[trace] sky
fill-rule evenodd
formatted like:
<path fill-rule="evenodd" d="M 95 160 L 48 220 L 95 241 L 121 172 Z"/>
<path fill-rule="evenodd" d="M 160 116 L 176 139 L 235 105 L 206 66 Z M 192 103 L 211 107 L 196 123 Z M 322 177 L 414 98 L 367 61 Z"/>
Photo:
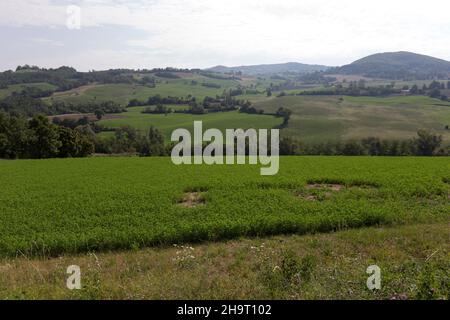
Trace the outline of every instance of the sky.
<path fill-rule="evenodd" d="M 29 64 L 49 68 L 64 65 L 74 67 L 81 71 L 121 68 L 148 69 L 157 67 L 203 68 L 219 65 L 231 66 L 291 62 L 336 66 L 350 63 L 355 60 L 377 52 L 410 51 L 450 60 L 450 0 L 418 1 L 414 0 L 404 1 L 382 0 L 372 1 L 342 0 L 137 0 L 0 0 L 0 70 L 14 69 L 19 65 Z"/>

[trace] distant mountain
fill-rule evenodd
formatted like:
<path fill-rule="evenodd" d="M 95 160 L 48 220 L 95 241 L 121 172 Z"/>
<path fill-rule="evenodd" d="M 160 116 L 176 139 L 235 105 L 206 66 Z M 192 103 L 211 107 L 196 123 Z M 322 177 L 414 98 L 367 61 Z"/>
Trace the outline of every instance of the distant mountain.
<path fill-rule="evenodd" d="M 247 66 L 228 67 L 224 66 L 216 66 L 205 70 L 209 71 L 221 73 L 242 72 L 243 74 L 252 75 L 259 75 L 276 74 L 289 72 L 296 73 L 307 73 L 319 71 L 324 71 L 329 69 L 330 67 L 322 65 L 312 65 L 293 62 L 288 62 L 290 63 L 274 64 L 253 65 Z"/>
<path fill-rule="evenodd" d="M 450 62 L 445 60 L 409 52 L 390 52 L 386 53 L 380 53 L 368 56 L 352 63 L 330 71 L 334 73 L 359 75 L 374 78 L 380 78 L 396 80 L 405 80 L 434 79 L 432 78 L 447 79 L 450 75 Z"/>

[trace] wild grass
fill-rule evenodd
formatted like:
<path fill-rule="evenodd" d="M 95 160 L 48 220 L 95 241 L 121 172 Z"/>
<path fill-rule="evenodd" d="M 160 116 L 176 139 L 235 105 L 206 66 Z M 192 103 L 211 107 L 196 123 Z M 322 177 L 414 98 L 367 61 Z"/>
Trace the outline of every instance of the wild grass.
<path fill-rule="evenodd" d="M 152 248 L 119 252 L 93 253 L 71 256 L 66 255 L 53 259 L 37 259 L 21 256 L 14 259 L 0 259 L 0 299 L 226 299 L 449 299 L 450 267 L 448 256 L 448 223 L 411 225 L 391 228 L 365 228 L 334 233 L 300 236 L 296 235 L 234 240 L 218 243 L 177 245 L 166 248 Z M 67 268 L 71 265 L 78 265 L 81 269 L 81 290 L 70 291 L 66 288 Z M 369 291 L 366 286 L 368 275 L 365 268 L 375 264 L 381 268 L 381 290 Z"/>

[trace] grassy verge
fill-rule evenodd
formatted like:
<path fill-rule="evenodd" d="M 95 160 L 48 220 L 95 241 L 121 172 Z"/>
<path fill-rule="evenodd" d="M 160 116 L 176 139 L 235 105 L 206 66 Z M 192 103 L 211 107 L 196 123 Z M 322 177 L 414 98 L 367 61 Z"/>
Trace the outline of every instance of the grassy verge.
<path fill-rule="evenodd" d="M 222 243 L 214 243 L 181 247 L 155 248 L 122 252 L 64 256 L 53 259 L 29 259 L 25 257 L 0 260 L 0 299 L 58 299 L 62 298 L 77 299 L 448 299 L 450 290 L 450 262 L 448 249 L 449 229 L 448 223 L 411 225 L 393 228 L 365 228 L 334 233 L 299 236 L 279 236 L 267 238 L 240 239 Z M 69 291 L 66 287 L 66 268 L 73 264 L 81 266 L 82 275 L 82 290 Z M 381 290 L 372 293 L 366 287 L 366 268 L 374 263 L 381 268 Z"/>

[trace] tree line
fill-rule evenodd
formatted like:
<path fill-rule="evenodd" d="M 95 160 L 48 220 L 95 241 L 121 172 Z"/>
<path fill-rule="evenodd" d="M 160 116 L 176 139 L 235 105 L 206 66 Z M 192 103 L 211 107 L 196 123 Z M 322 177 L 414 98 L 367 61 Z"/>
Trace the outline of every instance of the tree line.
<path fill-rule="evenodd" d="M 52 115 L 71 113 L 94 113 L 100 109 L 103 113 L 118 113 L 125 112 L 126 108 L 112 101 L 98 102 L 89 102 L 76 104 L 60 101 L 56 101 L 51 104 L 46 103 L 40 99 L 34 98 L 28 95 L 16 94 L 12 95 L 0 100 L 0 112 L 4 112 L 16 116 L 22 115 L 23 116 L 32 117 L 37 114 Z"/>
<path fill-rule="evenodd" d="M 148 75 L 153 75 L 165 78 L 179 78 L 174 72 L 188 72 L 188 69 L 176 69 L 172 68 L 145 70 L 115 69 L 100 71 L 78 72 L 75 68 L 64 66 L 54 69 L 52 68 L 48 69 L 35 66 L 23 65 L 25 66 L 18 66 L 15 71 L 10 70 L 0 73 L 0 88 L 15 84 L 21 84 L 41 82 L 46 82 L 54 85 L 58 88 L 57 91 L 66 91 L 84 85 L 95 82 L 104 84 L 111 83 L 121 83 L 154 84 L 154 78 Z M 132 76 L 137 73 L 146 74 L 146 76 L 139 78 Z M 191 70 L 194 72 L 200 72 L 197 70 Z"/>
<path fill-rule="evenodd" d="M 155 94 L 157 95 L 151 96 L 146 100 L 140 100 L 135 98 L 130 100 L 128 104 L 128 107 L 144 106 L 161 105 L 168 104 L 177 105 L 188 104 L 194 101 L 195 101 L 195 97 L 189 96 L 185 98 L 181 97 L 175 97 L 171 96 L 163 97 L 159 94 Z"/>
<path fill-rule="evenodd" d="M 401 88 L 395 88 L 395 81 L 388 85 L 372 86 L 367 86 L 365 80 L 360 80 L 358 81 L 352 81 L 348 83 L 348 86 L 343 86 L 343 84 L 339 83 L 333 86 L 328 86 L 322 89 L 300 91 L 302 92 L 288 94 L 283 91 L 278 94 L 277 97 L 282 97 L 288 95 L 336 95 L 359 96 L 371 96 L 376 97 L 400 94 L 422 95 L 426 95 L 430 97 L 440 99 L 444 101 L 448 101 L 448 96 L 441 93 L 441 90 L 450 89 L 450 80 L 447 83 L 434 80 L 428 87 L 426 84 L 420 87 L 415 84 L 411 86 L 406 85 Z M 268 88 L 266 91 L 268 96 L 272 95 L 272 88 Z"/>
<path fill-rule="evenodd" d="M 365 155 L 370 156 L 450 156 L 450 145 L 442 145 L 442 136 L 433 133 L 425 130 L 419 130 L 416 137 L 412 139 L 400 140 L 394 140 L 382 139 L 375 137 L 371 137 L 358 140 L 319 142 L 321 143 L 305 143 L 291 137 L 285 137 L 280 140 L 280 155 L 331 155 L 354 156 L 361 156 Z"/>
<path fill-rule="evenodd" d="M 100 138 L 95 135 L 98 131 L 95 122 L 89 121 L 86 117 L 78 119 L 60 119 L 55 117 L 51 122 L 46 116 L 38 115 L 30 119 L 8 115 L 0 112 L 0 159 L 34 159 L 80 157 L 86 157 L 95 153 L 114 154 L 137 154 L 141 156 L 157 156 L 170 155 L 171 145 L 165 145 L 163 135 L 158 129 L 151 127 L 147 133 L 143 134 L 134 128 L 127 126 L 115 129 L 112 137 Z"/>
<path fill-rule="evenodd" d="M 0 158 L 7 159 L 32 159 L 78 157 L 86 157 L 95 153 L 106 154 L 126 154 L 144 156 L 170 156 L 174 143 L 166 143 L 163 134 L 153 126 L 145 133 L 129 126 L 114 129 L 114 134 L 105 138 L 98 138 L 95 133 L 99 131 L 95 123 L 83 118 L 76 120 L 66 119 L 62 120 L 54 118 L 52 123 L 47 117 L 41 115 L 28 119 L 0 113 Z M 375 156 L 450 156 L 450 146 L 442 146 L 442 137 L 428 131 L 420 130 L 416 138 L 407 140 L 385 140 L 373 137 L 358 140 L 338 141 L 319 143 L 305 143 L 290 137 L 283 137 L 280 141 L 280 155 L 335 155 L 358 156 L 364 155 Z"/>
<path fill-rule="evenodd" d="M 0 113 L 0 158 L 9 159 L 30 159 L 78 157 L 84 157 L 90 155 L 95 151 L 94 146 L 93 138 L 86 132 L 85 127 L 81 126 L 73 129 L 51 123 L 48 118 L 41 115 L 36 116 L 29 120 L 22 117 L 11 116 L 4 113 Z"/>
<path fill-rule="evenodd" d="M 145 101 L 140 101 L 136 99 L 129 100 L 128 107 L 141 106 L 157 106 L 155 107 L 148 107 L 143 110 L 142 113 L 156 114 L 180 113 L 203 114 L 210 112 L 221 112 L 237 110 L 242 110 L 240 112 L 253 113 L 253 110 L 250 110 L 251 103 L 247 100 L 236 99 L 233 94 L 233 89 L 225 90 L 222 95 L 214 97 L 206 96 L 203 101 L 199 101 L 194 97 L 189 95 L 185 98 L 175 97 L 167 96 L 169 97 L 163 97 L 159 95 L 151 96 Z M 173 110 L 172 108 L 164 106 L 167 104 L 176 105 L 186 105 L 189 107 L 185 109 Z"/>

